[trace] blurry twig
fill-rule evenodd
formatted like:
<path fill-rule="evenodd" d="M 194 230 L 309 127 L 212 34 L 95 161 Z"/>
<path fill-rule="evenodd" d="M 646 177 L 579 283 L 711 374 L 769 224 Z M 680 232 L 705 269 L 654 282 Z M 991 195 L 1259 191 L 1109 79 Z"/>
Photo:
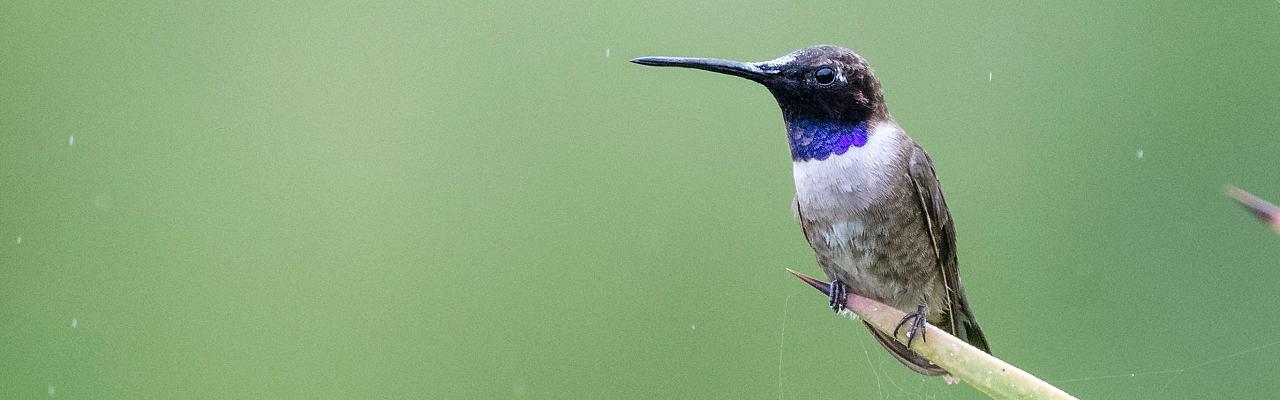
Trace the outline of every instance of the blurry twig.
<path fill-rule="evenodd" d="M 952 376 L 997 399 L 1074 399 L 1076 398 L 1026 372 L 988 354 L 936 327 L 928 325 L 924 333 L 926 340 L 916 340 L 909 346 L 913 351 L 946 370 Z M 849 292 L 846 302 L 847 308 L 882 332 L 891 332 L 905 314 L 901 311 L 878 302 Z M 794 275 L 825 294 L 829 291 L 829 285 L 798 272 L 788 269 Z M 900 335 L 895 338 L 905 344 L 905 338 Z"/>
<path fill-rule="evenodd" d="M 1280 233 L 1280 207 L 1266 201 L 1248 192 L 1233 186 L 1227 185 L 1227 194 L 1233 198 L 1251 212 L 1260 220 Z"/>

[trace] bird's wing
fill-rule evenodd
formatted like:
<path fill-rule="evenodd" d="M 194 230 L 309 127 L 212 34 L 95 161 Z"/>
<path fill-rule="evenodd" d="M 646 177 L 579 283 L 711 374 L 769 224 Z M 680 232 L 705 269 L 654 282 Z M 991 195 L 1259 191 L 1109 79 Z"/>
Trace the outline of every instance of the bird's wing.
<path fill-rule="evenodd" d="M 942 194 L 939 182 L 934 171 L 932 162 L 927 153 L 917 145 L 913 148 L 909 169 L 919 204 L 926 218 L 927 229 L 931 237 L 938 267 L 942 274 L 948 297 L 947 308 L 943 313 L 947 317 L 946 328 L 953 334 L 970 344 L 990 353 L 986 340 L 973 315 L 958 276 L 954 225 Z"/>

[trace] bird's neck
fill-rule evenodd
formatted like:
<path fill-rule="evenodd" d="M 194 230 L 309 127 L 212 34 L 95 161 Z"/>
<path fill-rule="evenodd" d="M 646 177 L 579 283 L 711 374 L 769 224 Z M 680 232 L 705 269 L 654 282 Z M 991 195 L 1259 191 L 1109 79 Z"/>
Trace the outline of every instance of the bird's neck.
<path fill-rule="evenodd" d="M 892 192 L 896 182 L 906 176 L 904 172 L 913 142 L 892 119 L 867 123 L 867 140 L 862 147 L 849 147 L 844 154 L 833 154 L 824 159 L 797 160 L 793 162 L 793 169 L 798 205 L 807 215 L 819 212 L 847 212 L 853 210 L 865 210 Z"/>
<path fill-rule="evenodd" d="M 787 119 L 786 125 L 793 161 L 824 160 L 833 155 L 843 155 L 852 148 L 859 148 L 866 145 L 870 131 L 870 122 L 866 120 L 853 121 L 812 119 L 802 118 Z"/>

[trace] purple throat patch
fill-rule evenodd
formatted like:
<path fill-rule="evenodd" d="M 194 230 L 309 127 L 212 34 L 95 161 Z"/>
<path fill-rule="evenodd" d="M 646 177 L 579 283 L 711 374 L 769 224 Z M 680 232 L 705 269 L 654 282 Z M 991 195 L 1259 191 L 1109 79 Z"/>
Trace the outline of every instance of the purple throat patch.
<path fill-rule="evenodd" d="M 868 141 L 867 125 L 865 121 L 852 124 L 844 122 L 810 121 L 800 121 L 790 126 L 789 139 L 793 160 L 797 161 L 810 160 L 824 160 L 833 154 L 838 155 L 844 154 L 852 147 L 863 147 Z"/>

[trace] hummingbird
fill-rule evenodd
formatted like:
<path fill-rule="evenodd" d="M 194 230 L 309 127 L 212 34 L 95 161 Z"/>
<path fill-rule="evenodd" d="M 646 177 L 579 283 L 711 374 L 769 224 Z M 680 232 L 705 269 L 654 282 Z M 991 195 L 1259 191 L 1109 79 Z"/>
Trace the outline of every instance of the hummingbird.
<path fill-rule="evenodd" d="M 835 312 L 842 312 L 849 291 L 908 312 L 891 335 L 866 324 L 875 339 L 895 358 L 914 371 L 928 376 L 948 376 L 946 371 L 909 349 L 914 338 L 922 336 L 926 321 L 989 353 L 990 349 L 970 307 L 958 273 L 954 226 L 929 154 L 906 134 L 887 109 L 880 81 L 862 56 L 840 46 L 822 45 L 800 49 L 773 60 L 758 62 L 742 62 L 710 58 L 642 57 L 631 62 L 648 66 L 692 68 L 745 78 L 765 86 L 775 98 L 781 110 L 790 147 L 795 188 L 792 210 L 818 263 L 831 282 L 830 305 Z M 905 325 L 906 346 L 894 339 Z"/>

